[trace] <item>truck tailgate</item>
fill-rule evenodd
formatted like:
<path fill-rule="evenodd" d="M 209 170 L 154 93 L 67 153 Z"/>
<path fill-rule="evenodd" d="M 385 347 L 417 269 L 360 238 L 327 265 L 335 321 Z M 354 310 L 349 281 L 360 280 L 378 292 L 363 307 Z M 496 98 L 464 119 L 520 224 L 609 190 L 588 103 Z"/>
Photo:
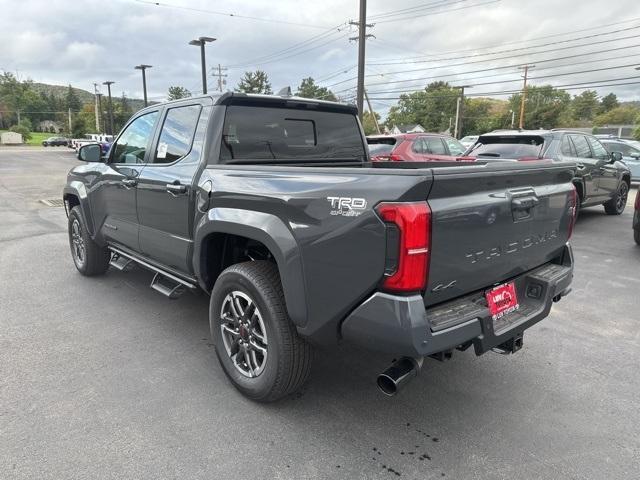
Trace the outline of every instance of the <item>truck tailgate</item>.
<path fill-rule="evenodd" d="M 533 162 L 528 165 L 521 163 L 515 168 L 502 164 L 490 164 L 482 166 L 433 169 L 434 180 L 428 199 L 432 212 L 432 229 L 429 277 L 424 297 L 425 305 L 432 305 L 500 283 L 552 260 L 560 254 L 568 238 L 572 215 L 570 204 L 574 166 L 568 163 L 554 164 L 543 162 Z"/>

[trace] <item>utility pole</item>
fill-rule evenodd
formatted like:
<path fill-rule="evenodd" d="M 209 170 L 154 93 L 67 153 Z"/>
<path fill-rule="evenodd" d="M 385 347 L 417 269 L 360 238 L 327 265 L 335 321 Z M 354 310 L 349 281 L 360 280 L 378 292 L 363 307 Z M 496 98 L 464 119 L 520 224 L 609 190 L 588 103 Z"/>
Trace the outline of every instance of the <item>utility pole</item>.
<path fill-rule="evenodd" d="M 71 108 L 69 108 L 68 111 L 68 122 L 70 137 L 72 133 L 72 115 Z"/>
<path fill-rule="evenodd" d="M 359 17 L 359 22 L 350 21 L 349 24 L 358 26 L 358 37 L 353 37 L 349 40 L 358 40 L 358 59 L 357 92 L 357 101 L 358 115 L 361 121 L 362 120 L 364 101 L 364 87 L 365 65 L 365 40 L 374 36 L 366 33 L 366 29 L 375 26 L 372 24 L 366 24 L 366 0 L 360 0 Z"/>
<path fill-rule="evenodd" d="M 524 126 L 525 103 L 526 101 L 527 83 L 528 73 L 529 69 L 534 68 L 536 65 L 525 65 L 518 68 L 524 70 L 524 77 L 523 89 L 521 97 L 520 115 L 519 124 L 519 129 L 522 130 Z"/>
<path fill-rule="evenodd" d="M 462 136 L 463 123 L 464 107 L 464 100 L 465 88 L 472 88 L 472 85 L 463 85 L 456 88 L 460 88 L 460 97 L 458 97 L 456 112 L 456 120 L 454 130 L 454 137 L 458 139 Z"/>
<path fill-rule="evenodd" d="M 142 71 L 143 88 L 144 104 L 145 107 L 148 106 L 147 95 L 146 78 L 146 74 L 145 72 L 147 68 L 151 68 L 152 66 L 150 65 L 143 64 L 133 67 Z"/>
<path fill-rule="evenodd" d="M 199 46 L 201 55 L 201 66 L 202 86 L 203 94 L 207 94 L 207 83 L 206 70 L 205 47 L 205 43 L 216 41 L 216 38 L 202 36 L 188 42 L 190 45 Z"/>
<path fill-rule="evenodd" d="M 97 86 L 98 84 L 94 82 L 94 93 L 95 99 L 94 103 L 95 115 L 95 120 L 96 132 L 100 134 L 100 123 L 99 116 L 98 95 L 98 88 Z"/>
<path fill-rule="evenodd" d="M 376 129 L 378 134 L 382 134 L 374 111 L 372 108 L 366 89 L 364 89 L 364 94 L 366 101 L 368 105 L 368 108 L 373 118 Z"/>
<path fill-rule="evenodd" d="M 227 71 L 227 67 L 222 67 L 221 64 L 218 64 L 217 69 L 217 73 L 212 73 L 212 77 L 217 77 L 218 89 L 221 92 L 223 92 L 223 86 L 226 85 L 226 80 L 224 80 L 228 75 L 222 73 Z"/>
<path fill-rule="evenodd" d="M 108 133 L 109 135 L 113 135 L 114 124 L 113 119 L 112 97 L 111 94 L 111 85 L 116 82 L 112 81 L 106 81 L 102 84 L 107 85 L 108 91 L 108 107 L 109 125 L 109 129 Z"/>
<path fill-rule="evenodd" d="M 105 123 L 104 118 L 101 101 L 102 97 L 102 93 L 97 93 L 96 96 L 97 96 L 97 100 L 99 115 L 98 115 L 100 123 L 98 127 L 97 133 L 104 133 L 104 130 L 101 130 L 100 126 L 101 124 L 103 129 L 104 129 L 106 124 Z"/>

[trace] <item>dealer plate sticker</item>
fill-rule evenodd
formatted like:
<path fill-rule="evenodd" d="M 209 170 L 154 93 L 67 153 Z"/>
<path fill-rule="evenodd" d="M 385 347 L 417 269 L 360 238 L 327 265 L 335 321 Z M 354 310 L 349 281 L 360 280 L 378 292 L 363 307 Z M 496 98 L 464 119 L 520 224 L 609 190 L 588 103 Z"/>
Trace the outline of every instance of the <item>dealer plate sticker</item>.
<path fill-rule="evenodd" d="M 508 314 L 518 310 L 519 306 L 514 282 L 510 282 L 496 287 L 484 293 L 485 295 L 490 312 L 494 321 Z"/>

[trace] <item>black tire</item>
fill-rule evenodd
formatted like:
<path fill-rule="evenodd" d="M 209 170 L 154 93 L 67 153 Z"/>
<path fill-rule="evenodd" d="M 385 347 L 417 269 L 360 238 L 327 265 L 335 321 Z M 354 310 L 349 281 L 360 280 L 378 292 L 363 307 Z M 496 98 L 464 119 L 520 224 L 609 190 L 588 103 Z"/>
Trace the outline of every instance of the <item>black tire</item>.
<path fill-rule="evenodd" d="M 637 244 L 640 245 L 640 228 L 636 228 L 638 229 L 634 229 L 634 239 Z"/>
<path fill-rule="evenodd" d="M 100 246 L 92 240 L 86 228 L 79 206 L 74 206 L 70 212 L 68 222 L 68 230 L 70 247 L 73 260 L 78 271 L 85 276 L 97 276 L 105 273 L 109 267 L 110 257 L 110 253 L 108 249 Z"/>
<path fill-rule="evenodd" d="M 299 336 L 287 313 L 283 291 L 277 266 L 269 261 L 253 261 L 233 265 L 222 272 L 215 284 L 211 295 L 209 316 L 211 333 L 216 349 L 216 354 L 224 372 L 238 390 L 248 398 L 261 402 L 271 402 L 282 398 L 298 390 L 306 381 L 310 373 L 313 353 L 310 345 Z M 263 364 L 259 373 L 251 377 L 242 371 L 252 362 L 246 359 L 240 349 L 245 347 L 248 353 L 251 349 L 250 344 L 255 341 L 254 335 L 263 328 L 266 342 L 262 344 L 266 353 L 263 357 Z M 240 317 L 248 323 L 237 322 L 223 321 L 223 309 L 233 302 L 233 311 L 237 310 L 234 298 L 239 294 L 246 296 L 245 311 Z M 258 314 L 253 313 L 250 320 L 244 316 L 254 304 Z M 223 324 L 237 327 L 232 334 L 228 328 L 224 335 L 221 329 Z M 262 355 L 256 350 L 252 350 L 258 354 L 253 356 L 254 360 Z M 260 324 L 257 328 L 248 324 L 256 325 L 259 316 Z M 244 359 L 240 362 L 237 357 L 242 353 Z M 250 373 L 255 372 L 249 367 Z"/>
<path fill-rule="evenodd" d="M 618 215 L 622 214 L 626 206 L 629 190 L 629 184 L 623 180 L 618 187 L 617 191 L 611 199 L 604 204 L 604 208 L 607 215 Z"/>

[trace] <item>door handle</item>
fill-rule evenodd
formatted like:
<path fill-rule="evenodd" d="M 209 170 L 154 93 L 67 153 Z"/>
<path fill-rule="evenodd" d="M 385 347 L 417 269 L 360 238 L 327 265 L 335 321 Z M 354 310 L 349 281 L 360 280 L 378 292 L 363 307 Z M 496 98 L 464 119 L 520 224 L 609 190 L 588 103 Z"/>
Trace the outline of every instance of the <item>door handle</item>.
<path fill-rule="evenodd" d="M 136 186 L 137 184 L 137 180 L 133 179 L 124 179 L 123 178 L 122 183 L 126 188 L 130 188 Z"/>
<path fill-rule="evenodd" d="M 175 196 L 185 194 L 187 190 L 186 186 L 178 183 L 173 183 L 169 184 L 166 184 L 166 191 Z"/>

